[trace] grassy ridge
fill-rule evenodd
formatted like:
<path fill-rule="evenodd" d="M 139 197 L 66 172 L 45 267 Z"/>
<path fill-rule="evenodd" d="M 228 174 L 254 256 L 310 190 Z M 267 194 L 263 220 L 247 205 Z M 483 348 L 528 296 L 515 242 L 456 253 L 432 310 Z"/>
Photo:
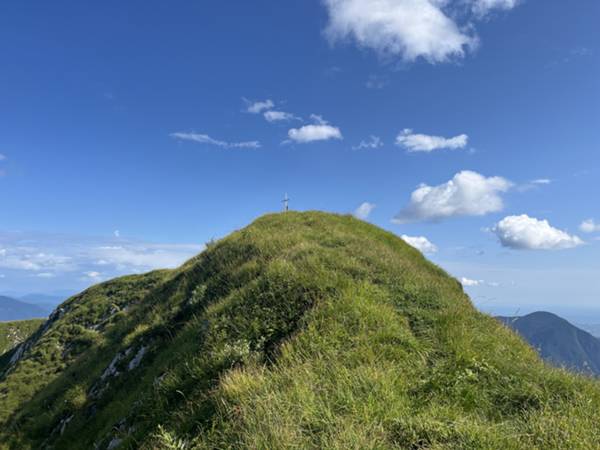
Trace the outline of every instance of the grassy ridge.
<path fill-rule="evenodd" d="M 600 390 L 596 382 L 545 366 L 521 339 L 491 318 L 476 312 L 459 284 L 394 235 L 347 216 L 292 212 L 262 217 L 248 227 L 216 243 L 177 270 L 120 279 L 94 287 L 63 304 L 65 311 L 40 336 L 34 336 L 23 358 L 0 379 L 0 406 L 4 412 L 0 441 L 8 448 L 37 448 L 44 444 L 60 448 L 246 448 L 583 448 L 599 448 Z M 34 373 L 44 370 L 51 363 L 52 375 L 34 378 Z M 29 373 L 30 389 L 23 389 L 24 373 Z M 62 352 L 50 352 L 59 343 Z"/>

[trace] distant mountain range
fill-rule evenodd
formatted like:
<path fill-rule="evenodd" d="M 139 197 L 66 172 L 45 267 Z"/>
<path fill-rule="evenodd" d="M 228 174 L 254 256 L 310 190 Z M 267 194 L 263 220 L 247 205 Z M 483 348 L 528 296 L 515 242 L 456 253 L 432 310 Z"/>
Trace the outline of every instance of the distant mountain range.
<path fill-rule="evenodd" d="M 566 320 L 554 314 L 547 312 L 536 312 L 520 317 L 509 317 L 501 316 L 497 318 L 521 335 L 530 345 L 536 349 L 542 358 L 553 365 L 563 367 L 584 373 L 600 376 L 600 340 L 589 333 L 573 325 Z"/>
<path fill-rule="evenodd" d="M 52 295 L 36 293 L 30 293 L 25 295 L 19 296 L 14 296 L 8 295 L 8 296 L 27 303 L 36 305 L 48 311 L 48 313 L 52 311 L 61 303 L 67 298 L 71 296 L 71 294 L 62 296 L 56 295 Z"/>
<path fill-rule="evenodd" d="M 43 318 L 48 316 L 52 309 L 51 305 L 37 305 L 13 298 L 5 296 L 0 296 L 0 322 L 22 320 L 36 318 Z"/>

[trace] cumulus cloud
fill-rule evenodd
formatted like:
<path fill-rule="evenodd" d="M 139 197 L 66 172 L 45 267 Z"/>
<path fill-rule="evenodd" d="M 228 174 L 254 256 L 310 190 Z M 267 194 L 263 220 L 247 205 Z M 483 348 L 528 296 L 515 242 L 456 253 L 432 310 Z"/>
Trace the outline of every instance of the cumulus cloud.
<path fill-rule="evenodd" d="M 367 202 L 363 202 L 354 212 L 353 215 L 357 218 L 361 219 L 362 220 L 366 220 L 374 209 L 375 209 L 376 205 L 372 203 Z"/>
<path fill-rule="evenodd" d="M 459 1 L 435 0 L 323 0 L 329 15 L 329 21 L 325 33 L 330 42 L 352 41 L 362 48 L 373 50 L 382 56 L 399 58 L 409 62 L 422 58 L 430 63 L 441 63 L 461 58 L 478 47 L 478 38 L 474 30 L 473 21 L 484 18 L 493 10 L 508 10 L 516 6 L 518 0 L 463 0 Z"/>
<path fill-rule="evenodd" d="M 436 221 L 455 216 L 480 216 L 489 213 L 501 211 L 504 205 L 501 194 L 509 190 L 512 185 L 511 182 L 501 177 L 487 177 L 472 171 L 462 171 L 457 174 L 449 181 L 437 186 L 420 185 L 411 195 L 410 204 L 396 215 L 392 222 L 399 224 L 420 221 Z"/>
<path fill-rule="evenodd" d="M 246 111 L 253 114 L 259 114 L 264 111 L 271 109 L 275 106 L 273 101 L 269 99 L 262 101 L 255 101 L 253 102 L 246 99 L 243 99 L 247 106 Z"/>
<path fill-rule="evenodd" d="M 415 133 L 410 129 L 405 129 L 396 137 L 396 145 L 406 148 L 408 152 L 430 152 L 442 149 L 463 149 L 468 143 L 468 136 L 464 134 L 449 138 Z"/>
<path fill-rule="evenodd" d="M 437 246 L 430 242 L 426 237 L 420 236 L 415 237 L 404 235 L 400 237 L 408 244 L 417 249 L 423 253 L 436 253 L 438 250 Z"/>
<path fill-rule="evenodd" d="M 292 114 L 287 112 L 281 111 L 270 110 L 263 113 L 264 118 L 269 122 L 286 121 L 295 120 L 299 120 L 299 118 Z"/>
<path fill-rule="evenodd" d="M 420 57 L 431 63 L 445 62 L 453 58 L 463 57 L 467 51 L 477 46 L 477 38 L 469 31 L 458 26 L 441 8 L 442 2 L 435 0 L 323 0 L 329 12 L 329 22 L 325 32 L 330 41 L 352 40 L 361 47 L 373 50 L 382 55 L 399 57 L 406 61 L 413 61 Z"/>
<path fill-rule="evenodd" d="M 583 244 L 583 241 L 578 237 L 558 229 L 551 226 L 547 220 L 539 220 L 524 214 L 517 216 L 507 216 L 495 225 L 492 230 L 497 236 L 501 244 L 505 247 L 514 249 L 537 250 L 552 250 L 573 248 Z"/>
<path fill-rule="evenodd" d="M 379 137 L 372 135 L 371 135 L 368 140 L 363 140 L 357 145 L 351 148 L 355 149 L 353 150 L 370 149 L 374 149 L 382 147 L 384 145 L 382 141 Z"/>
<path fill-rule="evenodd" d="M 315 141 L 335 139 L 342 139 L 342 135 L 339 128 L 328 125 L 311 125 L 313 124 L 303 126 L 297 129 L 293 128 L 288 131 L 288 137 L 293 141 L 300 143 L 307 143 Z"/>
<path fill-rule="evenodd" d="M 582 222 L 579 227 L 582 232 L 589 233 L 600 232 L 600 224 L 598 224 L 592 219 L 587 219 Z"/>
<path fill-rule="evenodd" d="M 299 143 L 309 143 L 309 142 L 343 138 L 340 129 L 337 127 L 332 126 L 320 116 L 313 113 L 310 117 L 316 123 L 314 124 L 305 125 L 299 128 L 293 128 L 288 131 L 288 136 L 290 140 Z"/>
<path fill-rule="evenodd" d="M 181 141 L 187 141 L 198 142 L 196 143 L 211 145 L 223 148 L 252 148 L 254 149 L 262 147 L 259 141 L 229 142 L 223 141 L 211 138 L 209 135 L 190 132 L 176 132 L 169 135 L 172 137 Z"/>

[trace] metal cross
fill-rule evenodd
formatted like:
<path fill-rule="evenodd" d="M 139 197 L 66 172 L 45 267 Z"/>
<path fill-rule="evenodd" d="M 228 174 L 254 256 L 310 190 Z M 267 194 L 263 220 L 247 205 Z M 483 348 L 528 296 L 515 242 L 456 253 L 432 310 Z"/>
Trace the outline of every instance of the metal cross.
<path fill-rule="evenodd" d="M 286 211 L 286 213 L 289 209 L 289 200 L 290 200 L 287 193 L 286 192 L 284 199 L 283 198 L 282 203 L 284 203 L 284 211 Z"/>

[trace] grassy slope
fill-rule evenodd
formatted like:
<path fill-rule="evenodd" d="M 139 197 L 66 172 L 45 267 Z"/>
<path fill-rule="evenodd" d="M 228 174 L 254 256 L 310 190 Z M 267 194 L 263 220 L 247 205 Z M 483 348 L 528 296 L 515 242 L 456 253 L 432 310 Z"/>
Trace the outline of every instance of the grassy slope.
<path fill-rule="evenodd" d="M 319 213 L 289 213 L 266 216 L 214 245 L 176 271 L 166 271 L 104 283 L 66 302 L 66 313 L 39 336 L 34 336 L 22 360 L 0 379 L 1 441 L 11 448 L 37 448 L 43 443 L 62 448 L 106 448 L 110 443 L 143 448 L 534 448 L 599 448 L 600 388 L 596 382 L 545 366 L 522 340 L 491 318 L 476 312 L 459 284 L 394 235 L 352 218 Z M 110 314 L 113 302 L 120 302 L 119 313 Z M 105 375 L 112 360 L 116 374 Z M 44 377 L 32 375 L 46 369 Z"/>
<path fill-rule="evenodd" d="M 29 319 L 31 320 L 26 320 L 6 322 L 0 322 L 0 357 L 4 354 L 29 337 L 44 321 L 43 319 Z"/>

